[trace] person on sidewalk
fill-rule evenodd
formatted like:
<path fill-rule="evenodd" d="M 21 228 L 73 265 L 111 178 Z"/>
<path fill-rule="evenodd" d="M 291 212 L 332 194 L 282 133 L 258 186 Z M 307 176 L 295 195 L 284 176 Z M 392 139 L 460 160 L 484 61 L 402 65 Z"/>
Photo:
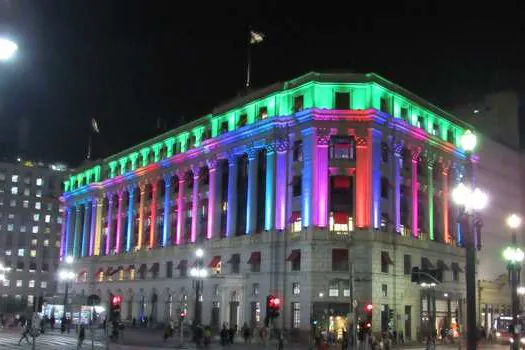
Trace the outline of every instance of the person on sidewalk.
<path fill-rule="evenodd" d="M 251 329 L 249 328 L 247 323 L 245 322 L 243 326 L 241 331 L 244 339 L 245 344 L 246 344 L 250 342 L 251 334 Z"/>
<path fill-rule="evenodd" d="M 25 327 L 23 331 L 20 339 L 18 343 L 18 345 L 21 345 L 21 342 L 24 338 L 28 344 L 31 344 L 31 342 L 28 337 L 29 334 L 30 336 L 31 330 L 31 325 L 29 321 L 27 321 Z"/>
<path fill-rule="evenodd" d="M 82 348 L 83 342 L 85 338 L 85 326 L 82 324 L 80 327 L 78 338 L 78 340 L 77 349 L 78 349 Z"/>

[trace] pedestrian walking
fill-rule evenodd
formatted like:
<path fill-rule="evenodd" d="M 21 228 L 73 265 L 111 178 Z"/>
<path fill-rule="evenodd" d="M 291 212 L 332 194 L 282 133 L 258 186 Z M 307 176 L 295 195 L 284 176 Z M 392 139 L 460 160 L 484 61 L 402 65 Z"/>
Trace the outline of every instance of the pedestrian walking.
<path fill-rule="evenodd" d="M 251 335 L 251 331 L 246 322 L 245 322 L 243 326 L 241 331 L 244 339 L 245 344 L 247 344 L 250 340 Z"/>
<path fill-rule="evenodd" d="M 222 346 L 226 346 L 229 341 L 229 331 L 227 328 L 226 324 L 223 324 L 223 326 L 220 333 L 221 343 Z"/>
<path fill-rule="evenodd" d="M 26 322 L 26 323 L 20 339 L 18 343 L 18 345 L 21 345 L 21 342 L 24 338 L 28 344 L 31 344 L 31 342 L 28 337 L 31 333 L 31 325 L 29 321 Z"/>
<path fill-rule="evenodd" d="M 77 349 L 78 349 L 82 348 L 83 342 L 85 338 L 85 327 L 82 323 L 82 325 L 80 325 L 79 335 L 78 336 L 78 340 Z"/>

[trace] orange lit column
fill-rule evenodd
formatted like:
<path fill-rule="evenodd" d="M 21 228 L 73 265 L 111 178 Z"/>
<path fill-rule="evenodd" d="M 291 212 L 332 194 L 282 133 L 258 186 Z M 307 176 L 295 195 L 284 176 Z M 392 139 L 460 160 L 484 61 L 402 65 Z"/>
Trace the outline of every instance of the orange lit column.
<path fill-rule="evenodd" d="M 96 202 L 96 211 L 95 232 L 94 251 L 94 255 L 98 256 L 101 252 L 102 227 L 102 216 L 103 202 L 102 198 L 97 198 L 93 200 Z"/>
<path fill-rule="evenodd" d="M 367 228 L 371 226 L 371 200 L 372 196 L 371 189 L 371 159 L 368 138 L 366 137 L 356 137 L 356 209 L 355 207 L 356 214 L 356 226 L 359 228 Z"/>
<path fill-rule="evenodd" d="M 145 185 L 146 184 L 142 183 L 139 186 L 140 191 L 139 212 L 138 233 L 138 238 L 136 244 L 136 248 L 137 250 L 141 249 L 142 245 L 143 245 L 144 225 L 144 215 L 145 193 Z"/>
<path fill-rule="evenodd" d="M 177 173 L 178 181 L 178 187 L 177 210 L 177 224 L 176 243 L 177 245 L 182 243 L 182 239 L 184 236 L 183 227 L 184 229 L 184 215 L 185 205 L 184 201 L 185 187 L 185 175 L 182 171 Z"/>
<path fill-rule="evenodd" d="M 156 226 L 157 228 L 156 221 L 157 199 L 157 189 L 158 181 L 154 180 L 151 185 L 151 189 L 152 193 L 150 207 L 150 223 L 149 244 L 149 248 L 153 248 L 155 245 L 156 239 L 155 241 L 156 235 Z"/>
<path fill-rule="evenodd" d="M 418 174 L 417 170 L 420 152 L 419 150 L 415 149 L 411 151 L 411 158 L 412 162 L 411 175 L 411 186 L 412 208 L 412 234 L 415 238 L 419 236 L 418 219 Z"/>
<path fill-rule="evenodd" d="M 442 175 L 442 200 L 443 222 L 443 231 L 444 239 L 447 244 L 451 243 L 451 239 L 449 229 L 448 206 L 449 195 L 448 182 L 449 169 L 447 163 L 442 163 L 441 173 Z"/>
<path fill-rule="evenodd" d="M 200 173 L 201 169 L 198 166 L 192 167 L 193 177 L 192 200 L 192 209 L 191 240 L 192 243 L 196 242 L 198 232 L 200 232 L 200 227 L 201 221 L 200 223 L 199 206 L 199 185 Z"/>

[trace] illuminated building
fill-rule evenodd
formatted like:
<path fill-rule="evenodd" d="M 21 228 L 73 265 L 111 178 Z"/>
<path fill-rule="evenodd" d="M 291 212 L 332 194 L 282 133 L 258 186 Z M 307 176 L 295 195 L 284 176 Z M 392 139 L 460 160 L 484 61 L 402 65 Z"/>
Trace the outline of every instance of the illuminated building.
<path fill-rule="evenodd" d="M 283 299 L 280 320 L 285 319 L 285 326 L 309 330 L 311 311 L 320 322 L 323 317 L 337 321 L 350 310 L 350 260 L 355 261 L 355 293 L 359 304 L 374 303 L 372 328 L 377 331 L 390 325 L 405 334 L 405 339 L 415 339 L 425 305 L 420 288 L 410 282 L 411 267 L 418 266 L 444 269 L 445 281 L 436 291 L 447 291 L 437 296 L 438 317 L 442 323 L 448 306 L 452 313 L 464 288 L 462 238 L 448 192 L 461 179 L 463 152 L 457 146 L 466 126 L 458 119 L 398 86 L 374 74 L 310 74 L 254 92 L 216 109 L 213 113 L 97 163 L 72 175 L 65 183 L 65 216 L 61 256 L 74 255 L 78 278 L 72 289 L 76 293 L 108 295 L 108 291 L 121 295 L 123 319 L 147 317 L 157 323 L 175 317 L 182 302 L 192 320 L 194 293 L 188 271 L 193 265 L 196 246 L 204 249 L 206 265 L 212 273 L 204 282 L 202 319 L 205 324 L 260 324 L 265 315 L 264 300 L 269 293 Z"/>

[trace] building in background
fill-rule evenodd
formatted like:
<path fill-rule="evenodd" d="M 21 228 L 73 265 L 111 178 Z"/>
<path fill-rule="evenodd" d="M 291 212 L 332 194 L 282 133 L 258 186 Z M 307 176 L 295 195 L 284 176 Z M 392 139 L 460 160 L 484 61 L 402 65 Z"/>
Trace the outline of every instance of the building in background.
<path fill-rule="evenodd" d="M 61 233 L 62 219 L 59 199 L 62 182 L 67 173 L 67 167 L 62 164 L 47 164 L 19 159 L 12 162 L 0 161 L 0 262 L 10 269 L 3 284 L 0 284 L 0 312 L 5 313 L 22 312 L 31 307 L 39 296 L 52 295 L 56 292 L 56 274 Z"/>
<path fill-rule="evenodd" d="M 283 300 L 278 322 L 285 327 L 308 332 L 313 322 L 340 334 L 347 325 L 353 292 L 361 320 L 372 315 L 373 331 L 395 331 L 407 340 L 416 339 L 420 330 L 429 329 L 430 315 L 435 314 L 436 328 L 455 327 L 465 290 L 463 237 L 456 220 L 457 210 L 451 202 L 450 192 L 463 176 L 464 152 L 457 146 L 467 124 L 402 88 L 374 74 L 310 74 L 254 92 L 217 109 L 209 115 L 77 171 L 65 181 L 65 213 L 61 257 L 74 256 L 77 279 L 70 290 L 76 295 L 98 294 L 107 305 L 110 293 L 122 296 L 122 320 L 147 319 L 158 324 L 177 317 L 179 311 L 188 309 L 188 318 L 196 319 L 194 281 L 189 272 L 200 263 L 194 253 L 197 247 L 204 249 L 204 266 L 209 272 L 202 289 L 202 322 L 217 328 L 223 323 L 260 326 L 265 318 L 267 295 L 277 295 Z M 431 290 L 410 282 L 413 266 L 442 272 L 443 282 Z"/>

